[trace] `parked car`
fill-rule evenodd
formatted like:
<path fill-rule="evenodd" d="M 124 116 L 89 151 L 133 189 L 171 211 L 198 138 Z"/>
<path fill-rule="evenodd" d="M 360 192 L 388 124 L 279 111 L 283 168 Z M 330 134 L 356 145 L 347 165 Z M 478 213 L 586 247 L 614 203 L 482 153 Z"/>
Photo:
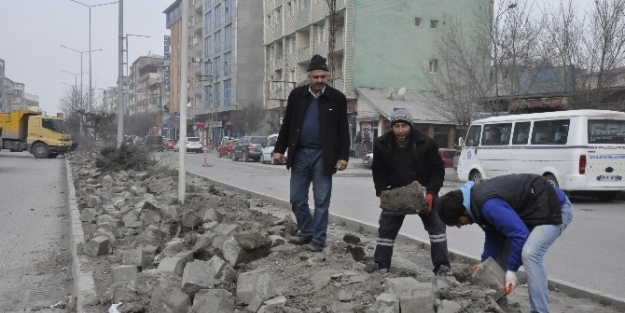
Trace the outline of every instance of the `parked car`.
<path fill-rule="evenodd" d="M 279 163 L 274 160 L 273 157 L 273 152 L 278 136 L 278 134 L 272 134 L 267 137 L 267 141 L 265 145 L 263 146 L 262 151 L 261 160 L 260 158 L 261 163 L 270 163 L 274 165 Z M 286 159 L 288 153 L 288 149 L 284 155 Z"/>
<path fill-rule="evenodd" d="M 262 154 L 262 145 L 266 143 L 268 137 L 260 136 L 245 136 L 240 139 L 238 143 L 232 150 L 230 154 L 233 161 L 236 161 L 241 158 L 245 163 L 251 159 L 255 161 L 260 161 Z"/>
<path fill-rule="evenodd" d="M 203 151 L 202 144 L 199 137 L 187 137 L 186 148 L 187 152 L 193 152 L 200 153 Z M 178 141 L 175 145 L 174 149 L 175 151 L 179 151 L 179 143 Z"/>
<path fill-rule="evenodd" d="M 166 139 L 164 145 L 166 150 L 174 150 L 177 142 L 177 140 L 173 139 Z"/>
<path fill-rule="evenodd" d="M 365 167 L 367 167 L 371 168 L 373 160 L 373 153 L 367 153 L 363 158 L 363 163 Z"/>
<path fill-rule="evenodd" d="M 226 141 L 221 145 L 217 148 L 217 154 L 219 158 L 223 157 L 224 156 L 229 156 L 233 148 L 238 142 L 239 141 L 235 139 L 231 139 Z"/>
<path fill-rule="evenodd" d="M 153 151 L 164 151 L 163 138 L 161 135 L 150 135 L 145 137 L 145 144 L 148 150 Z"/>
<path fill-rule="evenodd" d="M 459 151 L 455 149 L 443 148 L 439 148 L 439 153 L 445 165 L 445 168 L 453 168 L 454 166 L 454 157 L 460 155 L 460 151 Z"/>

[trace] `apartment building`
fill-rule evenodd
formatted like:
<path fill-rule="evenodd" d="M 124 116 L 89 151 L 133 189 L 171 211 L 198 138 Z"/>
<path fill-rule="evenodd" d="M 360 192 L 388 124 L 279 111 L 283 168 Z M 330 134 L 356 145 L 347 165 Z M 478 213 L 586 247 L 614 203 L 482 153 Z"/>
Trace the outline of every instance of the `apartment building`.
<path fill-rule="evenodd" d="M 134 115 L 148 113 L 158 113 L 162 111 L 163 103 L 162 99 L 164 95 L 161 91 L 161 88 L 157 88 L 163 80 L 164 59 L 162 56 L 151 55 L 147 56 L 142 56 L 136 59 L 132 64 L 130 68 L 128 91 L 126 94 L 127 112 L 130 115 Z"/>
<path fill-rule="evenodd" d="M 263 23 L 261 14 L 263 5 L 262 1 L 208 0 L 204 0 L 203 72 L 195 71 L 196 78 L 203 83 L 203 105 L 195 107 L 196 113 L 195 117 L 197 121 L 205 121 L 205 125 L 210 127 L 209 134 L 214 142 L 218 142 L 223 135 L 230 135 L 238 131 L 234 125 L 233 121 L 239 111 L 251 105 L 263 106 Z"/>
<path fill-rule="evenodd" d="M 4 97 L 4 91 L 5 71 L 5 63 L 3 59 L 0 59 L 0 112 L 3 111 L 4 107 L 5 100 Z"/>
<path fill-rule="evenodd" d="M 345 93 L 348 98 L 348 107 L 351 137 L 358 131 L 368 127 L 377 136 L 389 129 L 388 117 L 395 108 L 407 108 L 420 123 L 419 127 L 432 136 L 437 136 L 444 147 L 452 145 L 454 140 L 453 123 L 428 108 L 434 98 L 429 94 L 428 75 L 436 75 L 439 69 L 437 43 L 440 39 L 447 21 L 460 21 L 465 25 L 469 25 L 481 16 L 471 13 L 486 6 L 492 6 L 492 0 L 476 0 L 458 1 L 448 0 L 378 1 L 343 0 L 263 0 L 265 61 L 265 108 L 275 112 L 274 117 L 280 117 L 287 96 L 294 87 L 307 83 L 306 69 L 312 55 L 319 54 L 328 58 L 329 64 L 334 64 L 333 86 Z M 467 27 L 463 30 L 467 37 L 485 35 L 477 33 L 475 29 Z M 332 15 L 328 4 L 335 2 L 336 14 Z M 330 40 L 334 37 L 334 51 L 330 51 Z M 334 36 L 329 32 L 334 18 Z M 441 134 L 447 134 L 450 138 L 446 141 Z M 486 59 L 483 66 L 489 66 Z"/>

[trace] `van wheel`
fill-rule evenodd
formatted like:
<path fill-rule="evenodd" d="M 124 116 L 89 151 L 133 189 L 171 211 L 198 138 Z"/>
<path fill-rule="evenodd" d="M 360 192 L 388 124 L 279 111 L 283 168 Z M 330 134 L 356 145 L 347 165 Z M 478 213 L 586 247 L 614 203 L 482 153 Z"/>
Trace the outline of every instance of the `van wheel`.
<path fill-rule="evenodd" d="M 471 172 L 469 176 L 469 180 L 474 182 L 477 183 L 483 182 L 484 179 L 483 178 L 481 174 L 478 170 L 475 170 Z"/>
<path fill-rule="evenodd" d="M 33 145 L 31 149 L 31 152 L 35 158 L 47 158 L 49 155 L 49 150 L 48 146 L 44 143 L 38 142 Z"/>
<path fill-rule="evenodd" d="M 235 155 L 235 153 L 233 152 L 231 152 L 230 155 L 231 160 L 233 161 L 237 161 L 238 159 Z"/>
<path fill-rule="evenodd" d="M 611 192 L 597 192 L 596 196 L 600 202 L 610 202 L 616 198 L 617 194 L 617 192 L 609 191 Z"/>
<path fill-rule="evenodd" d="M 555 176 L 551 174 L 548 174 L 543 177 L 548 180 L 551 185 L 555 187 L 559 187 L 558 181 L 557 180 Z"/>

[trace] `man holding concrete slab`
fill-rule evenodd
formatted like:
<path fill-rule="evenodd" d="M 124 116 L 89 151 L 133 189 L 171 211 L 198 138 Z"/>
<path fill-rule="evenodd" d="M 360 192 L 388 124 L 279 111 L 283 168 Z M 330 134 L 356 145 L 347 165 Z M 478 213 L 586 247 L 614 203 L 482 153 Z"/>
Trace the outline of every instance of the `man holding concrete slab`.
<path fill-rule="evenodd" d="M 496 177 L 477 184 L 469 181 L 457 190 L 449 192 L 440 198 L 435 207 L 441 219 L 446 225 L 460 227 L 476 223 L 485 231 L 485 243 L 481 259 L 482 263 L 490 257 L 494 258 L 506 272 L 504 282 L 504 291 L 506 295 L 513 291 L 517 283 L 516 273 L 522 264 L 527 275 L 528 291 L 532 312 L 544 313 L 549 312 L 548 281 L 543 262 L 545 253 L 571 222 L 573 217 L 571 202 L 560 189 L 551 185 L 543 176 L 532 174 L 510 174 Z"/>

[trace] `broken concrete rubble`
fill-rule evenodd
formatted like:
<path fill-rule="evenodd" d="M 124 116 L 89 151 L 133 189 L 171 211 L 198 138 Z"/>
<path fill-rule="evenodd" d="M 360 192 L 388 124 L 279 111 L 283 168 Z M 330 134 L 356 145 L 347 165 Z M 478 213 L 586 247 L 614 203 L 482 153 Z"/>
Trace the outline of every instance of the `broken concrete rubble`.
<path fill-rule="evenodd" d="M 99 290 L 110 290 L 111 294 L 100 295 L 101 303 L 93 312 L 106 311 L 112 300 L 124 300 L 119 312 L 286 312 L 290 313 L 323 312 L 401 312 L 427 308 L 442 313 L 501 311 L 492 298 L 494 291 L 465 282 L 459 283 L 452 278 L 440 280 L 432 276 L 428 251 L 413 245 L 396 244 L 392 272 L 384 274 L 365 274 L 363 263 L 371 261 L 376 237 L 369 234 L 351 232 L 341 225 L 331 224 L 328 230 L 328 246 L 320 253 L 304 253 L 300 247 L 286 243 L 283 236 L 294 235 L 298 228 L 288 210 L 239 192 L 211 186 L 202 179 L 187 179 L 195 186 L 189 186 L 185 204 L 180 204 L 172 194 L 177 181 L 171 172 L 150 170 L 142 173 L 133 170 L 96 176 L 86 158 L 75 165 L 91 179 L 89 185 L 85 184 L 86 176 L 77 175 L 76 183 L 80 191 L 82 211 L 87 210 L 88 195 L 100 195 L 102 202 L 84 215 L 93 214 L 83 226 L 87 235 L 101 234 L 103 230 L 113 233 L 115 248 L 110 256 L 98 258 L 93 264 Z M 242 255 L 257 249 L 263 251 L 263 255 L 243 261 Z M 109 253 L 110 240 L 104 236 L 98 236 L 107 241 L 105 253 Z M 83 245 L 84 252 L 90 241 L 98 242 L 94 238 Z M 528 312 L 526 300 L 521 308 Z M 515 292 L 525 292 L 522 285 Z M 463 267 L 453 264 L 455 270 Z"/>
<path fill-rule="evenodd" d="M 95 257 L 108 254 L 109 248 L 109 239 L 104 236 L 100 236 L 92 239 L 84 243 L 83 250 L 84 253 L 89 256 Z"/>

